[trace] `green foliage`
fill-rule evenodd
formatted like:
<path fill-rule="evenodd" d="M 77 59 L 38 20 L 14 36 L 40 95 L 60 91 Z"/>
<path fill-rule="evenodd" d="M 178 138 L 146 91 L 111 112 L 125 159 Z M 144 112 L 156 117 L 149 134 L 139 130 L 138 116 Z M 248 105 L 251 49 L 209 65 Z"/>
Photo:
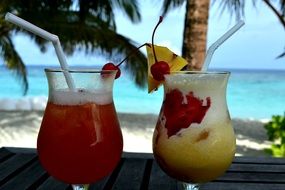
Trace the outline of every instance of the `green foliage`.
<path fill-rule="evenodd" d="M 285 157 L 285 113 L 284 116 L 276 115 L 278 116 L 272 116 L 272 120 L 264 126 L 267 131 L 268 139 L 274 143 L 270 146 L 272 147 L 265 150 L 265 151 L 270 154 L 277 157 Z"/>

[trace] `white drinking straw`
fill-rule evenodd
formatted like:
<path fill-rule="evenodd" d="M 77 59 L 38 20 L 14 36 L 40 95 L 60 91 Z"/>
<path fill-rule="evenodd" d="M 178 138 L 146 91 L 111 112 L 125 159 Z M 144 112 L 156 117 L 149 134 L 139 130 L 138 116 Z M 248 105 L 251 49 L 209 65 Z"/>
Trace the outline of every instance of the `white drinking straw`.
<path fill-rule="evenodd" d="M 74 82 L 69 72 L 67 71 L 69 70 L 68 65 L 65 58 L 58 36 L 50 33 L 30 23 L 25 20 L 10 13 L 8 13 L 5 15 L 5 19 L 10 22 L 14 24 L 43 38 L 49 41 L 51 41 L 54 47 L 64 75 L 68 86 L 72 91 L 75 91 L 75 87 Z"/>
<path fill-rule="evenodd" d="M 216 49 L 230 37 L 244 25 L 244 21 L 240 20 L 242 21 L 240 21 L 228 31 L 215 42 L 211 45 L 207 51 L 205 60 L 204 61 L 203 68 L 202 66 L 202 71 L 206 71 L 207 70 L 210 63 L 212 57 Z"/>

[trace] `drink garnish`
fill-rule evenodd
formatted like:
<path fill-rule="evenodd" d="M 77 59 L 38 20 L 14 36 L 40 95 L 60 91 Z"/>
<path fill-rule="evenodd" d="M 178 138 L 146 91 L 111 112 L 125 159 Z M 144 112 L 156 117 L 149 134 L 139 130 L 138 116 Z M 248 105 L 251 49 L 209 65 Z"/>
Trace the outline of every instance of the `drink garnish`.
<path fill-rule="evenodd" d="M 152 66 L 151 64 L 150 71 L 154 79 L 158 81 L 163 81 L 164 79 L 164 75 L 170 73 L 170 69 L 169 65 L 166 61 L 160 60 L 159 62 L 156 56 L 154 45 L 154 35 L 156 30 L 159 25 L 163 20 L 163 18 L 164 17 L 160 16 L 159 20 L 154 29 L 152 35 L 152 48 L 155 62 Z"/>
<path fill-rule="evenodd" d="M 154 35 L 157 28 L 159 24 L 163 21 L 163 17 L 160 17 L 159 21 L 158 22 L 153 31 L 152 38 L 152 44 L 148 46 L 146 46 L 147 51 L 148 67 L 148 91 L 149 93 L 158 88 L 164 80 L 164 75 L 170 73 L 174 71 L 179 71 L 184 67 L 187 65 L 187 61 L 181 57 L 174 53 L 166 47 L 154 45 Z"/>
<path fill-rule="evenodd" d="M 108 63 L 106 63 L 102 68 L 102 70 L 115 70 L 113 71 L 117 70 L 116 77 L 115 75 L 115 79 L 119 78 L 121 74 L 121 69 L 120 71 L 119 65 L 115 65 L 114 63 L 110 62 Z"/>
<path fill-rule="evenodd" d="M 116 79 L 120 77 L 121 71 L 119 67 L 124 62 L 134 53 L 138 51 L 141 47 L 146 46 L 147 51 L 148 67 L 148 91 L 149 93 L 158 88 L 164 80 L 164 75 L 174 71 L 179 71 L 184 67 L 187 65 L 187 61 L 174 53 L 166 47 L 154 45 L 154 35 L 156 30 L 159 25 L 163 20 L 163 17 L 160 17 L 160 18 L 154 29 L 152 36 L 152 44 L 147 43 L 143 44 L 126 56 L 126 58 L 122 60 L 119 64 L 115 65 L 114 63 L 110 62 L 105 64 L 102 68 L 102 70 L 117 70 L 116 77 L 115 76 Z"/>
<path fill-rule="evenodd" d="M 177 134 L 180 130 L 184 128 L 188 128 L 191 124 L 195 123 L 200 124 L 202 121 L 207 111 L 211 105 L 211 101 L 210 97 L 206 97 L 206 103 L 201 99 L 195 96 L 193 92 L 189 92 L 188 94 L 184 95 L 178 89 L 174 89 L 167 93 L 166 94 L 164 102 L 164 108 L 163 108 L 166 121 L 165 126 L 167 130 L 168 137 L 170 137 Z M 204 103 L 205 105 L 202 104 Z"/>

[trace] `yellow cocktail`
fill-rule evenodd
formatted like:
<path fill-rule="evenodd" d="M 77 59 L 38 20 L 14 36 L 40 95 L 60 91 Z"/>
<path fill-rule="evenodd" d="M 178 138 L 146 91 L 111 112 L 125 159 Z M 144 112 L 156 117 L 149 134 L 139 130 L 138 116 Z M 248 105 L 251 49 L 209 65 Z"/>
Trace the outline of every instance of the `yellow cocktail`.
<path fill-rule="evenodd" d="M 181 71 L 165 75 L 164 88 L 164 99 L 159 117 L 153 137 L 153 150 L 155 158 L 162 169 L 170 176 L 185 182 L 198 183 L 210 181 L 222 175 L 230 165 L 235 153 L 235 137 L 227 107 L 226 100 L 226 87 L 229 75 L 227 72 L 186 72 Z"/>

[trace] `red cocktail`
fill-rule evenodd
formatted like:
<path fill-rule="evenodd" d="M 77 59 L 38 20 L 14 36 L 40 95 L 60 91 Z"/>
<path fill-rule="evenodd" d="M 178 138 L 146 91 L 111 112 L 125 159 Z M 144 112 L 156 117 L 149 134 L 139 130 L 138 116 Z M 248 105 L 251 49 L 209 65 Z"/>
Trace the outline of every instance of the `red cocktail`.
<path fill-rule="evenodd" d="M 46 70 L 47 75 L 49 82 L 49 100 L 47 105 L 38 137 L 38 142 L 37 147 L 40 161 L 49 174 L 58 179 L 67 183 L 74 184 L 89 184 L 98 180 L 108 175 L 116 166 L 120 160 L 123 146 L 122 134 L 120 128 L 112 97 L 112 88 L 115 72 L 113 71 L 104 71 L 104 75 L 99 72 L 77 72 L 71 72 L 75 82 L 76 87 L 76 91 L 72 91 L 66 88 L 64 82 L 62 72 L 56 71 Z"/>

